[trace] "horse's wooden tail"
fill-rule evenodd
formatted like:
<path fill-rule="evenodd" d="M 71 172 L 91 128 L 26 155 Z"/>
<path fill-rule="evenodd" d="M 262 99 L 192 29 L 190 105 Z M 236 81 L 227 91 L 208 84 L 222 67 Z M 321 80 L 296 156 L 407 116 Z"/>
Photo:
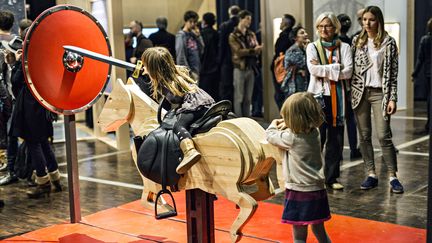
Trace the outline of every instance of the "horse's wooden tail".
<path fill-rule="evenodd" d="M 271 197 L 275 194 L 273 185 L 269 177 L 270 171 L 275 161 L 272 157 L 268 157 L 268 158 L 258 161 L 254 168 L 252 172 L 246 179 L 242 184 L 249 185 L 253 185 L 257 186 L 257 190 L 255 192 L 248 194 L 253 198 L 258 201 L 265 200 Z"/>
<path fill-rule="evenodd" d="M 268 157 L 268 158 L 259 161 L 255 166 L 252 172 L 246 179 L 243 183 L 248 185 L 252 184 L 256 181 L 268 176 L 271 169 L 271 168 L 275 162 L 275 161 L 272 157 Z"/>

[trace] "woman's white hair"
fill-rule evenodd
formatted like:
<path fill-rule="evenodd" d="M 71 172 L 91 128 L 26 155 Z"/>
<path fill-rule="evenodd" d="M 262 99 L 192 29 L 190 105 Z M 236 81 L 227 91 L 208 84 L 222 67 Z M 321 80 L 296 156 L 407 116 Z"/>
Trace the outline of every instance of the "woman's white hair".
<path fill-rule="evenodd" d="M 327 17 L 335 28 L 335 34 L 337 35 L 340 33 L 341 25 L 335 14 L 331 12 L 324 12 L 318 16 L 315 23 L 315 28 L 317 29 L 317 33 L 319 36 L 318 27 L 322 21 Z"/>

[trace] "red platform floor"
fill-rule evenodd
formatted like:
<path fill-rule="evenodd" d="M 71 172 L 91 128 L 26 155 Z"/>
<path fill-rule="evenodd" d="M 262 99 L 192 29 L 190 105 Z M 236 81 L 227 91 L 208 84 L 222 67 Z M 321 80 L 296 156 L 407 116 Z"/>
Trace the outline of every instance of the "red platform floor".
<path fill-rule="evenodd" d="M 73 224 L 67 223 L 55 225 L 1 241 L 18 243 L 33 242 L 55 242 L 68 243 L 87 242 L 91 243 L 114 242 L 144 243 L 149 242 L 187 242 L 185 203 L 184 192 L 175 193 L 176 202 L 179 215 L 173 218 L 161 220 L 154 219 L 152 211 L 143 208 L 138 200 L 133 202 L 83 217 L 81 223 Z M 326 227 L 332 242 L 394 242 L 425 242 L 426 236 L 426 231 L 421 229 L 333 214 L 331 219 L 326 222 Z M 283 206 L 264 202 L 260 202 L 256 213 L 243 230 L 244 236 L 240 242 L 292 242 L 292 226 L 279 222 Z M 230 242 L 228 231 L 239 211 L 233 203 L 220 197 L 215 202 L 215 236 L 216 242 Z M 312 233 L 309 232 L 308 242 L 317 242 Z"/>

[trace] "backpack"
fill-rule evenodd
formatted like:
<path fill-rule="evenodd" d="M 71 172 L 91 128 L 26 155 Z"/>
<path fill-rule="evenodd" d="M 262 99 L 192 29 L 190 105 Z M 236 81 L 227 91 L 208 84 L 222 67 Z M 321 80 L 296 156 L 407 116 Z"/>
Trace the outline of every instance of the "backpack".
<path fill-rule="evenodd" d="M 17 155 L 14 166 L 14 170 L 18 178 L 23 179 L 27 179 L 31 177 L 32 173 L 32 169 L 31 160 L 28 151 L 27 146 L 25 141 L 20 144 L 18 148 Z"/>
<path fill-rule="evenodd" d="M 276 80 L 277 83 L 282 83 L 287 73 L 287 71 L 284 66 L 284 58 L 285 56 L 283 52 L 280 52 L 278 57 L 274 60 L 274 70 L 273 70 Z"/>

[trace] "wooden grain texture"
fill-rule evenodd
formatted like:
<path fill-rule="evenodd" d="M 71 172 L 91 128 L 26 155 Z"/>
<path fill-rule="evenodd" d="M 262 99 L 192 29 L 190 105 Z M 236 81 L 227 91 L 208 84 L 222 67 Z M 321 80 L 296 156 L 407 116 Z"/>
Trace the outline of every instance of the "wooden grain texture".
<path fill-rule="evenodd" d="M 279 150 L 272 148 L 265 148 L 261 145 L 265 142 L 265 130 L 255 121 L 248 118 L 237 118 L 220 122 L 217 126 L 205 133 L 196 135 L 193 139 L 197 149 L 203 157 L 180 178 L 178 185 L 180 190 L 199 189 L 209 193 L 222 196 L 240 206 L 240 211 L 230 230 L 232 242 L 237 242 L 242 236 L 241 230 L 253 215 L 257 207 L 257 200 L 265 200 L 274 195 L 274 188 L 268 176 L 271 165 L 275 159 L 280 159 Z M 142 136 L 146 135 L 158 126 L 156 117 L 158 104 L 141 91 L 131 79 L 126 85 L 118 85 L 117 88 L 122 90 L 114 92 L 114 97 L 108 105 L 108 110 L 103 109 L 99 119 L 105 121 L 100 124 L 108 124 L 112 130 L 114 124 L 121 124 L 125 119 L 125 114 L 135 134 Z M 155 193 L 160 189 L 160 185 L 154 183 L 142 176 L 144 185 L 142 197 L 142 205 L 153 210 L 155 202 Z M 169 206 L 163 201 L 158 203 L 162 211 L 170 210 Z M 131 146 L 132 157 L 137 164 L 135 147 Z M 246 185 L 253 185 L 257 188 L 255 191 L 245 190 Z M 130 94 L 131 100 L 118 97 L 119 93 L 127 98 L 125 92 Z M 119 112 L 119 117 L 116 119 L 114 110 Z M 116 102 L 121 103 L 130 102 L 127 104 L 115 104 Z M 120 111 L 116 110 L 121 108 L 125 109 Z"/>
<path fill-rule="evenodd" d="M 132 99 L 130 92 L 126 91 L 125 84 L 119 79 L 115 82 L 113 82 L 113 89 L 106 101 L 103 108 L 98 120 L 99 126 L 106 132 L 114 131 L 129 120 L 131 115 Z"/>

